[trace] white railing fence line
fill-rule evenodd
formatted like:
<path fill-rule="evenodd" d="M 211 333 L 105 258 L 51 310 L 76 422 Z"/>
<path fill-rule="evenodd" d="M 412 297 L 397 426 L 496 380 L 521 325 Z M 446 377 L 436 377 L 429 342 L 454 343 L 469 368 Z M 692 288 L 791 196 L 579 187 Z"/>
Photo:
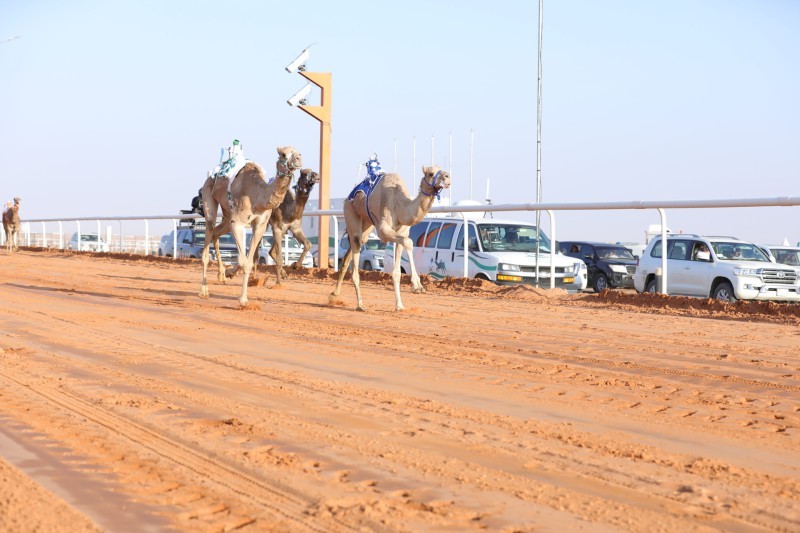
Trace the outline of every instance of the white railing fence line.
<path fill-rule="evenodd" d="M 540 203 L 452 206 L 442 206 L 430 208 L 429 213 L 453 213 L 461 216 L 466 223 L 468 213 L 530 211 L 546 211 L 550 217 L 551 242 L 556 242 L 554 211 L 617 210 L 639 210 L 650 209 L 657 210 L 661 220 L 662 240 L 666 242 L 666 209 L 690 209 L 800 206 L 800 197 L 783 196 L 768 198 L 701 200 L 643 201 L 581 203 Z M 149 235 L 149 220 L 171 220 L 175 231 L 179 220 L 204 218 L 198 214 L 182 214 L 178 215 L 146 215 L 118 217 L 70 217 L 22 220 L 22 231 L 28 246 L 39 246 L 46 247 L 58 237 L 59 249 L 64 249 L 63 222 L 75 222 L 80 243 L 80 221 L 92 221 L 97 223 L 97 234 L 101 236 L 101 221 L 118 221 L 120 227 L 118 245 L 113 245 L 109 238 L 110 251 L 149 254 L 157 249 L 160 238 L 151 239 Z M 143 241 L 134 236 L 122 237 L 122 221 L 141 221 L 144 225 L 145 237 Z M 339 217 L 343 217 L 343 210 L 307 210 L 303 217 L 331 216 L 334 227 L 334 234 L 338 240 Z M 662 293 L 667 294 L 666 274 L 667 270 L 666 254 L 662 254 Z M 58 223 L 59 231 L 49 236 L 46 232 L 46 223 Z M 41 232 L 32 238 L 31 223 L 41 223 Z M 468 277 L 468 248 L 465 242 L 464 277 Z M 338 243 L 334 243 L 334 268 L 338 270 Z M 550 284 L 554 288 L 553 261 L 551 256 Z M 0 244 L 5 244 L 5 234 L 0 233 Z M 555 246 L 551 246 L 550 255 L 554 254 Z M 465 240 L 468 232 L 464 231 Z"/>

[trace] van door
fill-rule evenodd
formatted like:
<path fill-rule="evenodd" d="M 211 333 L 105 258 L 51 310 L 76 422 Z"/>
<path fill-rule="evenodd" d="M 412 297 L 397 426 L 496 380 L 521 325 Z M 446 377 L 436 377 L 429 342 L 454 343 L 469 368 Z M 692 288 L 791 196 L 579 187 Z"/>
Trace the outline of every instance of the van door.
<path fill-rule="evenodd" d="M 442 225 L 436 247 L 436 253 L 434 258 L 436 267 L 435 271 L 442 276 L 454 276 L 459 277 L 463 276 L 463 261 L 455 265 L 455 251 L 453 247 L 456 230 L 462 224 L 456 221 L 445 221 Z"/>
<path fill-rule="evenodd" d="M 454 245 L 455 254 L 454 261 L 458 273 L 453 275 L 463 278 L 464 240 L 464 227 L 463 223 L 458 223 L 459 227 L 457 236 Z M 469 222 L 468 227 L 468 236 L 467 241 L 470 254 L 474 252 L 480 253 L 477 228 L 474 222 Z M 474 260 L 471 256 L 468 262 L 468 278 L 474 278 L 479 272 L 483 272 L 490 279 L 494 280 L 496 277 L 496 272 L 491 272 L 485 271 L 479 267 L 480 263 Z"/>
<path fill-rule="evenodd" d="M 432 275 L 438 279 L 442 278 L 443 274 L 434 275 L 437 273 L 436 260 L 437 251 L 436 246 L 442 224 L 442 222 L 432 220 L 429 224 L 423 244 L 419 249 L 415 248 L 415 259 L 418 272 Z"/>
<path fill-rule="evenodd" d="M 692 241 L 682 239 L 668 240 L 668 264 L 667 271 L 668 283 L 667 287 L 670 294 L 677 294 L 684 295 L 691 294 L 691 277 L 689 272 L 690 266 L 690 255 L 692 248 Z"/>
<path fill-rule="evenodd" d="M 409 228 L 409 237 L 412 242 L 415 265 L 419 274 L 421 264 L 420 261 L 422 250 L 424 246 L 426 232 L 429 222 L 427 221 L 423 221 Z M 407 256 L 408 250 L 404 250 L 403 257 L 397 257 L 396 260 L 401 262 L 401 270 L 409 275 L 411 272 Z"/>

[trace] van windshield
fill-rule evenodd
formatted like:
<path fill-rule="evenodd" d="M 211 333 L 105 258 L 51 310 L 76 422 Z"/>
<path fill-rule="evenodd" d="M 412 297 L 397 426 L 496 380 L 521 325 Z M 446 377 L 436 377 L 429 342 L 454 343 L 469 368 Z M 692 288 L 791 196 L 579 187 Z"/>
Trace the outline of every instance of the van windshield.
<path fill-rule="evenodd" d="M 488 252 L 497 251 L 535 252 L 537 228 L 531 225 L 492 223 L 478 224 L 479 233 L 482 242 L 483 250 Z M 548 238 L 543 232 L 539 231 L 539 253 L 550 253 L 550 242 Z"/>
<path fill-rule="evenodd" d="M 365 244 L 365 249 L 370 250 L 383 250 L 386 248 L 386 244 L 382 243 L 379 239 L 369 239 Z"/>
<path fill-rule="evenodd" d="M 220 246 L 228 245 L 231 246 L 235 246 L 235 241 L 230 233 L 220 235 L 219 240 Z M 205 241 L 205 231 L 196 231 L 194 234 L 194 245 L 204 245 Z"/>
<path fill-rule="evenodd" d="M 261 246 L 264 248 L 271 248 L 273 241 L 273 235 L 264 235 L 262 238 L 262 242 Z M 288 235 L 288 248 L 300 248 L 302 247 L 295 237 Z M 284 244 L 286 241 L 284 237 Z"/>
<path fill-rule="evenodd" d="M 769 258 L 765 255 L 763 251 L 753 244 L 740 242 L 726 242 L 719 241 L 711 243 L 717 257 L 721 260 L 733 260 L 738 261 L 742 260 L 766 262 L 770 262 Z"/>

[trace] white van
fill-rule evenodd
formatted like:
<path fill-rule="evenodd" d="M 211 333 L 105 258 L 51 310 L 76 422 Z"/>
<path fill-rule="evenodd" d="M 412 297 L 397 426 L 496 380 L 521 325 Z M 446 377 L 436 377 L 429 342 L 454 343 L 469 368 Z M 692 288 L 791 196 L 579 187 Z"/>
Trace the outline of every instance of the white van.
<path fill-rule="evenodd" d="M 485 218 L 468 218 L 468 277 L 484 279 L 503 285 L 534 284 L 536 276 L 536 225 L 529 223 L 512 220 Z M 413 252 L 415 265 L 419 274 L 426 274 L 435 279 L 441 279 L 447 276 L 463 277 L 464 249 L 464 223 L 461 217 L 434 216 L 425 218 L 419 223 L 409 228 L 409 236 L 414 246 Z M 587 270 L 584 262 L 557 252 L 554 256 L 554 269 L 555 287 L 575 292 L 587 289 Z M 550 239 L 540 230 L 539 235 L 539 286 L 549 287 L 550 265 Z M 386 250 L 383 272 L 391 273 L 394 267 L 394 248 L 391 242 Z M 411 273 L 407 256 L 404 251 L 401 261 L 401 273 Z"/>

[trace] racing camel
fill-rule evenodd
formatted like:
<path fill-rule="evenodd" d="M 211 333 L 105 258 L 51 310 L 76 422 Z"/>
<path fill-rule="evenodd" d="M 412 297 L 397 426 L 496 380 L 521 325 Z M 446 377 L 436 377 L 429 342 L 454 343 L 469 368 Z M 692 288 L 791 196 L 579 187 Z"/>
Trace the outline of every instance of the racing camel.
<path fill-rule="evenodd" d="M 283 267 L 283 255 L 281 249 L 283 242 L 283 238 L 287 231 L 291 231 L 293 236 L 303 245 L 303 251 L 298 260 L 294 263 L 293 268 L 297 268 L 302 265 L 304 259 L 311 247 L 311 243 L 302 230 L 302 215 L 314 184 L 319 183 L 319 174 L 309 169 L 302 169 L 296 185 L 294 194 L 289 190 L 279 207 L 273 210 L 269 222 L 273 231 L 273 242 L 268 255 L 276 262 L 276 284 L 280 284 L 282 278 L 286 279 L 287 275 Z"/>
<path fill-rule="evenodd" d="M 256 163 L 249 161 L 236 175 L 230 185 L 230 204 L 227 199 L 227 186 L 224 179 L 219 183 L 206 183 L 203 188 L 203 195 L 207 223 L 206 238 L 202 254 L 202 282 L 199 297 L 208 299 L 207 272 L 210 255 L 209 248 L 212 241 L 217 245 L 220 236 L 231 231 L 237 246 L 238 254 L 238 266 L 230 274 L 235 274 L 240 268 L 244 270 L 244 275 L 239 303 L 243 308 L 248 304 L 247 289 L 253 265 L 253 258 L 258 246 L 254 244 L 260 242 L 273 210 L 281 204 L 292 181 L 294 172 L 302 166 L 302 156 L 291 146 L 277 148 L 276 176 L 268 181 L 262 167 Z M 248 224 L 252 229 L 252 246 L 247 250 L 245 239 L 245 228 Z M 218 279 L 221 284 L 225 282 L 226 273 L 222 263 L 218 262 L 219 268 Z M 220 224 L 213 226 L 218 206 L 222 208 L 223 215 Z"/>
<path fill-rule="evenodd" d="M 400 295 L 400 259 L 405 248 L 410 265 L 412 289 L 414 293 L 424 292 L 413 259 L 413 244 L 408 235 L 409 227 L 419 222 L 433 205 L 434 201 L 442 189 L 450 188 L 450 175 L 436 166 L 422 166 L 423 175 L 417 196 L 412 199 L 408 193 L 400 175 L 395 173 L 385 173 L 375 184 L 373 189 L 367 193 L 359 191 L 344 203 L 344 215 L 350 246 L 343 259 L 336 286 L 330 297 L 332 301 L 340 295 L 342 283 L 351 260 L 358 266 L 361 247 L 366 241 L 373 227 L 383 243 L 394 242 L 395 263 L 392 274 L 397 312 L 404 309 Z M 361 298 L 359 273 L 358 268 L 354 268 L 352 274 L 357 300 L 357 310 L 366 311 Z"/>
<path fill-rule="evenodd" d="M 2 216 L 2 220 L 6 241 L 6 248 L 9 253 L 13 253 L 13 251 L 18 250 L 17 241 L 21 223 L 19 215 L 20 199 L 19 197 L 14 197 L 13 204 L 3 211 Z"/>

